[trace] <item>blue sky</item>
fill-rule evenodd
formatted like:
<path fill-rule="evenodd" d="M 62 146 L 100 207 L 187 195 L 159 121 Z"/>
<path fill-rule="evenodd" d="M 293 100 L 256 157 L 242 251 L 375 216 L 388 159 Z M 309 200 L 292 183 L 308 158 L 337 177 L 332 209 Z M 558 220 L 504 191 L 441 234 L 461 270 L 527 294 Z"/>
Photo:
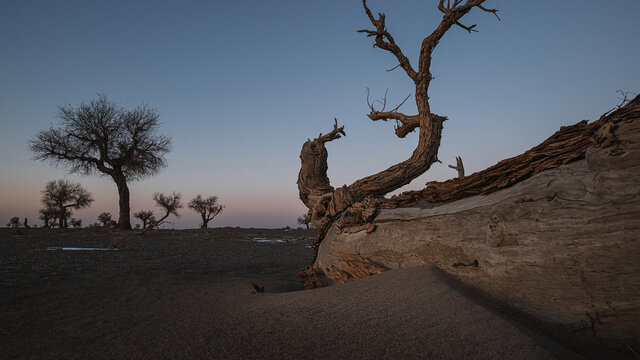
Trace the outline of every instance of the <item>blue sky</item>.
<path fill-rule="evenodd" d="M 27 141 L 39 131 L 56 124 L 56 107 L 94 98 L 98 92 L 129 108 L 146 102 L 160 112 L 161 132 L 173 137 L 173 150 L 168 156 L 169 166 L 159 175 L 131 184 L 133 211 L 153 209 L 152 192 L 179 191 L 187 200 L 198 194 L 216 194 L 227 207 L 211 226 L 295 227 L 295 217 L 307 211 L 298 199 L 296 183 L 301 143 L 331 128 L 334 116 L 344 125 L 348 137 L 329 143 L 329 176 L 334 186 L 347 184 L 408 158 L 417 142 L 415 133 L 403 140 L 395 137 L 392 124 L 369 121 L 365 99 L 367 86 L 377 98 L 388 88 L 391 105 L 413 92 L 413 84 L 401 70 L 386 71 L 396 65 L 393 55 L 372 47 L 372 40 L 355 30 L 371 27 L 358 0 L 207 1 L 4 1 L 0 2 L 0 223 L 16 215 L 36 223 L 41 188 L 49 179 L 66 178 L 83 184 L 97 198 L 91 208 L 75 213 L 86 224 L 94 222 L 99 212 L 117 213 L 117 190 L 110 178 L 82 177 L 31 159 Z M 463 19 L 466 25 L 477 23 L 479 32 L 471 34 L 457 27 L 447 33 L 436 50 L 431 71 L 436 77 L 430 89 L 432 111 L 448 116 L 438 157 L 446 164 L 435 167 L 403 189 L 419 189 L 429 180 L 443 180 L 457 175 L 445 165 L 454 162 L 456 154 L 462 156 L 469 174 L 537 145 L 560 127 L 585 119 L 594 120 L 618 103 L 616 89 L 639 92 L 640 78 L 637 16 L 640 6 L 638 0 L 586 1 L 487 1 L 484 5 L 500 9 L 500 22 L 493 15 L 475 10 Z M 386 12 L 388 28 L 412 63 L 416 64 L 421 40 L 433 30 L 441 18 L 436 1 L 368 1 L 373 12 Z M 177 228 L 196 227 L 199 219 L 187 208 L 174 223 Z M 412 97 L 402 109 L 406 113 L 415 113 Z"/>

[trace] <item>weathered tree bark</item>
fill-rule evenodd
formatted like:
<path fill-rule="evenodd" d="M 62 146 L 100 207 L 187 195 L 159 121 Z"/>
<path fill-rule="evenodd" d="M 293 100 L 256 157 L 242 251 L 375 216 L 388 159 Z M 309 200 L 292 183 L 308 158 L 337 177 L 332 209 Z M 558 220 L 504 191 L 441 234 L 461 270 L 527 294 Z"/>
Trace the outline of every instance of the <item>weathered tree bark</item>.
<path fill-rule="evenodd" d="M 583 122 L 563 128 L 541 144 L 518 156 L 505 160 L 481 172 L 440 183 L 430 183 L 424 190 L 404 193 L 378 205 L 379 212 L 366 223 L 377 228 L 374 232 L 367 232 L 335 222 L 320 245 L 315 263 L 304 274 L 310 286 L 337 283 L 364 277 L 378 272 L 380 268 L 400 268 L 434 264 L 456 278 L 508 306 L 530 316 L 559 335 L 581 344 L 602 344 L 629 354 L 640 349 L 640 260 L 640 140 L 640 96 L 626 105 L 592 123 Z M 360 259 L 345 263 L 345 254 Z"/>

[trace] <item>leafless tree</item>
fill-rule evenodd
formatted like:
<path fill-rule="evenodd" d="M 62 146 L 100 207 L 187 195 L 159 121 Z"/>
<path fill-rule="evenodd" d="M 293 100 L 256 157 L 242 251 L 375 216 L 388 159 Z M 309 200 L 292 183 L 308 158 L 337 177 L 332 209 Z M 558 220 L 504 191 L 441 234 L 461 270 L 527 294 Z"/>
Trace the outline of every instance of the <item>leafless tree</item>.
<path fill-rule="evenodd" d="M 97 99 L 81 104 L 76 107 L 68 106 L 59 107 L 57 116 L 60 121 L 59 127 L 40 132 L 30 141 L 30 148 L 34 152 L 36 160 L 49 161 L 56 165 L 65 166 L 71 173 L 90 174 L 97 173 L 110 176 L 117 185 L 119 196 L 119 226 L 123 229 L 131 229 L 130 216 L 130 194 L 127 182 L 157 174 L 166 164 L 164 156 L 170 150 L 171 138 L 157 134 L 159 114 L 144 104 L 130 111 L 108 100 L 106 96 L 100 95 Z"/>
<path fill-rule="evenodd" d="M 297 218 L 297 220 L 298 224 L 302 225 L 302 224 L 306 225 L 306 228 L 309 229 L 309 226 L 311 222 L 311 216 L 309 213 L 305 213 L 305 214 Z"/>
<path fill-rule="evenodd" d="M 8 223 L 7 222 L 7 227 L 14 228 L 19 228 L 20 224 L 20 218 L 18 217 L 12 217 Z"/>
<path fill-rule="evenodd" d="M 444 15 L 434 31 L 423 39 L 420 49 L 417 68 L 413 66 L 386 27 L 386 16 L 380 12 L 376 18 L 363 0 L 363 8 L 374 29 L 358 30 L 374 40 L 374 46 L 386 51 L 393 55 L 402 69 L 415 86 L 415 97 L 418 113 L 413 115 L 401 113 L 398 106 L 390 111 L 386 110 L 386 97 L 380 102 L 378 110 L 371 102 L 368 116 L 371 120 L 396 121 L 395 134 L 402 139 L 409 133 L 418 129 L 418 144 L 409 158 L 382 171 L 336 189 L 331 186 L 327 174 L 327 151 L 324 145 L 345 135 L 343 126 L 339 127 L 336 119 L 332 131 L 304 143 L 300 154 L 301 168 L 298 179 L 299 197 L 310 210 L 313 225 L 321 231 L 319 239 L 337 217 L 352 205 L 369 197 L 377 197 L 382 196 L 407 184 L 428 170 L 434 162 L 439 161 L 437 157 L 445 117 L 432 113 L 429 101 L 429 85 L 434 78 L 430 71 L 433 51 L 446 32 L 455 25 L 469 32 L 475 31 L 476 25 L 467 26 L 461 23 L 461 19 L 474 8 L 497 15 L 497 10 L 486 8 L 482 5 L 485 0 L 456 0 L 448 1 L 440 0 L 437 7 Z"/>
<path fill-rule="evenodd" d="M 152 227 L 158 227 L 172 214 L 178 217 L 180 216 L 177 211 L 179 209 L 183 207 L 183 205 L 181 202 L 182 194 L 174 192 L 170 195 L 166 195 L 162 193 L 153 193 L 153 199 L 156 203 L 157 206 L 163 209 L 165 213 L 163 217 L 156 221 L 152 221 L 148 226 L 141 231 L 140 235 L 142 235 Z"/>
<path fill-rule="evenodd" d="M 143 229 L 147 227 L 150 224 L 155 221 L 155 218 L 152 211 L 148 210 L 149 211 L 140 211 L 133 214 L 135 218 L 136 218 L 142 221 L 142 227 Z"/>
<path fill-rule="evenodd" d="M 42 202 L 46 208 L 51 208 L 56 209 L 60 228 L 67 228 L 67 221 L 71 214 L 70 209 L 79 209 L 87 207 L 94 201 L 91 194 L 78 183 L 73 183 L 67 180 L 60 179 L 56 181 L 51 181 L 46 184 L 45 188 L 42 192 Z"/>
<path fill-rule="evenodd" d="M 103 225 L 101 226 L 105 226 L 105 227 L 111 224 L 112 220 L 112 215 L 108 212 L 104 212 L 100 214 L 99 214 L 97 220 Z"/>
<path fill-rule="evenodd" d="M 70 222 L 74 229 L 75 228 L 81 228 L 82 226 L 82 220 L 80 219 L 72 218 L 71 217 Z"/>
<path fill-rule="evenodd" d="M 55 225 L 57 219 L 58 213 L 58 212 L 55 208 L 51 207 L 45 207 L 47 208 L 40 209 L 39 212 L 39 219 L 43 221 L 44 223 L 43 228 L 49 228 Z"/>
<path fill-rule="evenodd" d="M 202 220 L 201 224 L 201 228 L 208 228 L 208 222 L 212 220 L 216 216 L 224 209 L 224 205 L 217 203 L 218 197 L 214 195 L 209 197 L 205 199 L 200 194 L 196 194 L 198 195 L 190 201 L 187 206 L 192 209 L 200 215 Z"/>

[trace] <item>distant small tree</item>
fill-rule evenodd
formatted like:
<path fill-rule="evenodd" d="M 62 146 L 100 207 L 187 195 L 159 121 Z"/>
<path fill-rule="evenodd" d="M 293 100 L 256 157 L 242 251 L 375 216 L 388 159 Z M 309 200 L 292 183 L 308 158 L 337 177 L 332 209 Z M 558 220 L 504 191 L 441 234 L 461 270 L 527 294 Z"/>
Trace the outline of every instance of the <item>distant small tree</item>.
<path fill-rule="evenodd" d="M 141 235 L 153 227 L 157 227 L 160 225 L 172 214 L 178 217 L 180 216 L 177 211 L 179 209 L 183 207 L 183 205 L 181 202 L 182 194 L 173 192 L 171 195 L 166 195 L 162 193 L 153 193 L 153 199 L 156 203 L 157 206 L 161 208 L 165 211 L 165 215 L 163 217 L 156 221 L 151 222 L 140 234 Z"/>
<path fill-rule="evenodd" d="M 214 195 L 209 197 L 205 199 L 200 194 L 196 194 L 198 195 L 188 203 L 188 207 L 192 209 L 196 212 L 200 214 L 202 220 L 201 224 L 201 228 L 208 228 L 208 222 L 212 220 L 216 216 L 224 209 L 224 205 L 217 203 L 218 197 Z"/>
<path fill-rule="evenodd" d="M 306 228 L 309 229 L 309 226 L 311 222 L 311 217 L 309 213 L 307 213 L 297 218 L 297 220 L 298 224 L 302 225 L 306 225 Z"/>
<path fill-rule="evenodd" d="M 102 222 L 102 226 L 107 226 L 111 224 L 112 219 L 112 215 L 108 212 L 104 212 L 100 214 L 99 214 L 97 219 L 101 224 Z"/>
<path fill-rule="evenodd" d="M 142 227 L 143 229 L 147 227 L 150 224 L 155 221 L 155 218 L 152 211 L 148 210 L 149 211 L 140 211 L 133 214 L 135 218 L 136 218 L 142 221 Z"/>
<path fill-rule="evenodd" d="M 71 172 L 86 175 L 97 173 L 108 175 L 116 184 L 119 196 L 119 226 L 123 229 L 131 229 L 130 216 L 130 195 L 128 182 L 154 175 L 167 165 L 164 156 L 171 149 L 171 138 L 157 134 L 159 113 L 145 105 L 128 110 L 108 100 L 107 96 L 101 95 L 97 99 L 76 106 L 60 106 L 57 115 L 61 125 L 40 132 L 30 142 L 30 148 L 36 160 L 49 161 L 56 165 L 61 165 Z"/>
<path fill-rule="evenodd" d="M 19 228 L 20 224 L 20 218 L 18 217 L 12 217 L 8 223 L 7 222 L 7 227 L 15 228 Z"/>
<path fill-rule="evenodd" d="M 73 183 L 67 180 L 61 179 L 60 180 L 48 182 L 42 192 L 42 203 L 48 208 L 52 208 L 56 209 L 60 228 L 67 228 L 67 221 L 71 213 L 70 209 L 79 209 L 87 207 L 93 202 L 92 195 L 78 183 Z"/>
<path fill-rule="evenodd" d="M 29 229 L 30 227 L 28 223 L 28 219 L 25 217 L 24 221 L 23 226 L 25 229 Z"/>
<path fill-rule="evenodd" d="M 74 229 L 75 228 L 81 228 L 82 226 L 82 220 L 80 219 L 72 218 L 71 217 L 70 222 Z"/>
<path fill-rule="evenodd" d="M 43 228 L 51 228 L 56 222 L 58 214 L 58 212 L 55 208 L 51 207 L 45 207 L 47 208 L 40 209 L 39 212 L 39 219 L 43 221 L 44 223 Z"/>

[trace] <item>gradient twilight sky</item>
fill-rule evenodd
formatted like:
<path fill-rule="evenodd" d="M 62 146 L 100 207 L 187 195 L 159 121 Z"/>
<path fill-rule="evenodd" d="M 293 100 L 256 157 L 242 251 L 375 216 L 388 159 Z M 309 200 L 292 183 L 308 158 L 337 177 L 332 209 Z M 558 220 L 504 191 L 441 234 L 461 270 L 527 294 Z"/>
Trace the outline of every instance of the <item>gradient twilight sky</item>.
<path fill-rule="evenodd" d="M 296 226 L 295 218 L 307 210 L 298 199 L 296 183 L 302 142 L 330 130 L 335 116 L 345 127 L 347 137 L 328 144 L 330 180 L 338 187 L 408 158 L 418 141 L 415 133 L 402 140 L 395 137 L 392 123 L 370 122 L 365 98 L 367 86 L 377 98 L 388 88 L 392 106 L 414 91 L 412 83 L 401 69 L 386 72 L 397 64 L 393 55 L 372 47 L 373 40 L 355 31 L 371 27 L 359 0 L 193 1 L 2 0 L 0 8 L 0 226 L 13 216 L 27 217 L 36 224 L 41 190 L 48 180 L 63 178 L 82 183 L 96 198 L 91 208 L 75 212 L 85 225 L 95 222 L 98 212 L 118 213 L 116 185 L 107 177 L 82 177 L 34 160 L 27 146 L 30 137 L 58 122 L 55 116 L 58 105 L 80 103 L 101 93 L 130 109 L 145 102 L 160 112 L 161 132 L 173 137 L 173 150 L 168 156 L 168 167 L 157 176 L 130 184 L 132 211 L 153 209 L 152 192 L 181 191 L 186 202 L 197 194 L 216 194 L 227 207 L 209 226 L 277 227 Z M 585 119 L 594 120 L 618 103 L 616 89 L 640 92 L 639 0 L 527 1 L 488 0 L 484 6 L 498 8 L 502 21 L 476 8 L 463 19 L 466 25 L 477 23 L 479 32 L 470 34 L 458 27 L 448 31 L 436 50 L 431 71 L 436 77 L 430 89 L 432 111 L 447 116 L 439 157 L 442 161 L 402 190 L 422 188 L 427 181 L 453 178 L 457 172 L 446 167 L 460 154 L 470 174 L 536 145 L 561 127 Z M 388 29 L 416 68 L 420 42 L 441 21 L 436 0 L 368 1 L 373 13 L 386 12 Z M 179 228 L 197 227 L 199 219 L 186 207 L 172 226 Z M 413 114 L 416 108 L 412 96 L 401 110 Z"/>

